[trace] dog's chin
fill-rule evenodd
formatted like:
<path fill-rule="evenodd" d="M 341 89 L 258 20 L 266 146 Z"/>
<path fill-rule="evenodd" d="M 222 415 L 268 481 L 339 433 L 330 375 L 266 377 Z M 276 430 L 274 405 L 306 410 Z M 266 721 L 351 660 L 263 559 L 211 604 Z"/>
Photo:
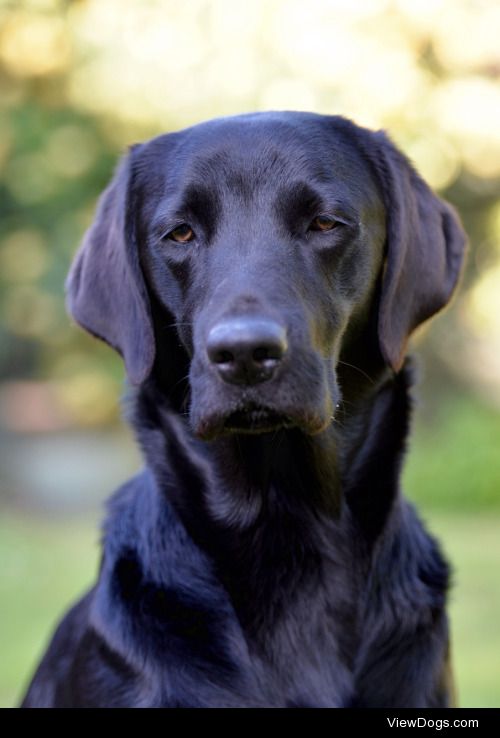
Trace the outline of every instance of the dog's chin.
<path fill-rule="evenodd" d="M 313 413 L 301 413 L 295 412 L 291 414 L 266 406 L 253 403 L 249 403 L 227 413 L 213 413 L 207 416 L 201 416 L 193 425 L 194 435 L 203 440 L 214 440 L 219 437 L 244 434 L 251 435 L 270 433 L 283 429 L 298 428 L 308 435 L 314 435 L 323 431 L 328 427 L 331 421 L 331 417 Z"/>

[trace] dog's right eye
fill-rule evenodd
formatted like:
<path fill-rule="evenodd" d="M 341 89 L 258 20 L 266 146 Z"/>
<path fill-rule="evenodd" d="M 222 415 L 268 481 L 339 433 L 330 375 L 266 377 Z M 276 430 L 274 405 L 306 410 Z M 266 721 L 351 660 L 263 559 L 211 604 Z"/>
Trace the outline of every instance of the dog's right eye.
<path fill-rule="evenodd" d="M 179 243 L 186 243 L 194 239 L 194 233 L 190 226 L 186 224 L 181 224 L 171 231 L 164 236 L 164 239 L 169 239 L 175 241 Z"/>
<path fill-rule="evenodd" d="M 323 215 L 319 215 L 313 219 L 309 226 L 309 230 L 323 232 L 330 231 L 337 227 L 338 221 L 331 217 Z"/>

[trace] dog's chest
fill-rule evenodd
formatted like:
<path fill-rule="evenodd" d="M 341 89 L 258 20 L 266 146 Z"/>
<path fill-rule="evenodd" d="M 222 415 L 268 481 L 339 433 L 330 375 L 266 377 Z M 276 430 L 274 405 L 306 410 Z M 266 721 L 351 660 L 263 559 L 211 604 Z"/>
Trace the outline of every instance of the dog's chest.
<path fill-rule="evenodd" d="M 189 538 L 165 506 L 160 507 L 167 520 L 154 519 L 149 530 L 165 530 L 164 537 L 156 536 L 154 551 L 146 554 L 134 545 L 139 529 L 134 525 L 129 531 L 121 518 L 114 549 L 108 548 L 94 609 L 94 626 L 132 663 L 141 664 L 135 686 L 137 704 L 152 706 L 339 706 L 348 704 L 353 690 L 353 674 L 359 643 L 358 628 L 362 572 L 352 564 L 360 559 L 351 551 L 353 538 L 345 520 L 318 527 L 308 538 L 314 545 L 298 545 L 304 538 L 302 529 L 289 525 L 279 528 L 284 538 L 281 546 L 267 534 L 262 542 L 250 539 L 234 549 L 233 555 L 225 554 L 219 566 Z M 142 535 L 148 526 L 142 516 Z"/>
<path fill-rule="evenodd" d="M 357 645 L 357 615 L 354 608 L 341 596 L 337 601 L 320 596 L 316 600 L 302 601 L 294 613 L 293 603 L 275 630 L 269 632 L 263 644 L 264 650 L 252 660 L 252 670 L 263 688 L 263 697 L 269 701 L 271 695 L 276 696 L 272 700 L 277 706 L 300 707 L 334 707 L 344 705 L 348 702 L 353 689 L 353 670 Z"/>
<path fill-rule="evenodd" d="M 200 644 L 192 632 L 188 634 L 193 660 L 178 670 L 176 659 L 171 664 L 168 654 L 166 659 L 169 688 L 176 682 L 175 692 L 182 694 L 187 704 L 239 706 L 306 707 L 334 707 L 348 704 L 353 691 L 355 658 L 359 646 L 357 602 L 354 592 L 352 574 L 338 569 L 320 586 L 305 587 L 286 599 L 286 606 L 282 608 L 275 602 L 275 612 L 261 610 L 252 630 L 243 623 L 230 600 L 219 608 L 219 614 L 225 613 L 215 629 L 205 628 L 212 644 L 216 642 L 216 649 L 195 653 Z"/>
<path fill-rule="evenodd" d="M 349 613 L 335 603 L 326 603 L 321 613 L 317 604 L 304 602 L 295 613 L 293 604 L 273 629 L 266 629 L 265 636 L 255 638 L 243 633 L 239 623 L 229 617 L 217 634 L 218 650 L 198 651 L 197 636 L 190 632 L 190 646 L 183 648 L 183 658 L 180 664 L 175 647 L 163 649 L 163 658 L 157 664 L 161 677 L 153 680 L 159 689 L 154 696 L 150 694 L 153 703 L 164 706 L 209 707 L 217 706 L 250 707 L 339 707 L 348 704 L 353 691 L 353 668 L 357 642 L 354 610 Z"/>

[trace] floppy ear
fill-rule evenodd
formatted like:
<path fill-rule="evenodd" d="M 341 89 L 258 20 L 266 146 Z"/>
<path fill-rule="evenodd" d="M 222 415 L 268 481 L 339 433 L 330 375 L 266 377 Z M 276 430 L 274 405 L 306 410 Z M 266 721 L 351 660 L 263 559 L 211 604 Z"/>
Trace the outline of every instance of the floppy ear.
<path fill-rule="evenodd" d="M 94 221 L 86 233 L 72 266 L 66 284 L 68 310 L 78 324 L 117 350 L 123 356 L 128 376 L 132 383 L 138 384 L 145 380 L 150 372 L 154 361 L 155 347 L 149 300 L 140 266 L 132 214 L 134 206 L 132 194 L 132 164 L 134 153 L 133 148 L 119 165 L 111 182 L 101 196 Z"/>
<path fill-rule="evenodd" d="M 370 134 L 370 146 L 365 149 L 365 153 L 372 163 L 380 183 L 387 213 L 387 249 L 382 288 L 378 325 L 379 342 L 384 359 L 397 372 L 403 364 L 408 337 L 415 328 L 445 306 L 450 299 L 459 277 L 466 243 L 466 237 L 456 213 L 452 207 L 437 197 L 416 172 L 406 158 L 392 143 L 383 131 Z"/>

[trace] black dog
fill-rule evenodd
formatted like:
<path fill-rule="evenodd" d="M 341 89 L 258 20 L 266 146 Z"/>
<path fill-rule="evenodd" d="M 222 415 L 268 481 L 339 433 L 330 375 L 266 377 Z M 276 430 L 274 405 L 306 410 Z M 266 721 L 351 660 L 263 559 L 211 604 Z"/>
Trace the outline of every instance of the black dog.
<path fill-rule="evenodd" d="M 454 211 L 432 192 L 383 133 L 367 131 L 342 118 L 290 112 L 246 115 L 209 122 L 132 147 L 100 201 L 97 215 L 76 258 L 68 282 L 69 309 L 78 323 L 121 353 L 132 385 L 129 414 L 144 453 L 146 469 L 113 495 L 104 529 L 103 554 L 97 585 L 62 620 L 24 700 L 23 706 L 107 706 L 212 707 L 257 706 L 431 707 L 448 706 L 452 699 L 445 603 L 449 571 L 437 545 L 399 494 L 399 474 L 408 428 L 410 371 L 403 358 L 409 333 L 448 302 L 460 273 L 465 239 Z"/>

